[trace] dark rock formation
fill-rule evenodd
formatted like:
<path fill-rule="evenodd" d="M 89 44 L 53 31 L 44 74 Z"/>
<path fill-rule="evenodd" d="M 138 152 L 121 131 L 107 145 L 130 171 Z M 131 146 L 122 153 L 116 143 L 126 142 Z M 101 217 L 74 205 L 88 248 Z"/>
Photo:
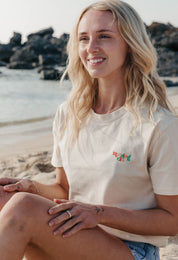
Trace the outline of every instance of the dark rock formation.
<path fill-rule="evenodd" d="M 6 66 L 7 63 L 2 61 L 0 61 L 0 67 Z"/>
<path fill-rule="evenodd" d="M 13 46 L 20 46 L 21 44 L 21 34 L 16 32 L 14 32 L 14 34 L 10 40 L 10 44 Z"/>
<path fill-rule="evenodd" d="M 11 62 L 11 63 L 7 65 L 7 68 L 12 69 L 32 69 L 35 67 L 30 63 L 29 63 L 21 61 L 13 61 L 15 62 Z"/>
<path fill-rule="evenodd" d="M 174 86 L 178 87 L 178 82 L 174 82 L 170 80 L 164 80 L 164 84 L 165 83 L 167 87 L 174 87 Z"/>
<path fill-rule="evenodd" d="M 41 79 L 46 80 L 58 80 L 59 78 L 59 73 L 57 69 L 50 69 L 52 70 L 47 69 L 46 70 L 42 70 L 40 73 L 41 76 L 40 77 Z"/>
<path fill-rule="evenodd" d="M 52 35 L 54 32 L 53 28 L 49 27 L 51 28 L 44 29 L 39 31 L 35 33 L 29 34 L 27 37 L 29 41 L 32 37 L 37 36 L 43 37 L 47 35 L 53 36 Z"/>
<path fill-rule="evenodd" d="M 24 44 L 21 44 L 21 34 L 15 32 L 10 40 L 10 44 L 0 44 L 0 66 L 4 66 L 10 62 L 8 65 L 9 68 L 19 68 L 21 69 L 24 64 L 24 68 L 28 69 L 36 67 L 39 67 L 39 73 L 41 70 L 41 78 L 44 79 L 60 78 L 60 72 L 56 67 L 62 67 L 66 66 L 67 56 L 66 48 L 69 37 L 69 34 L 63 33 L 60 38 L 54 37 L 53 36 L 54 31 L 51 27 L 28 35 L 27 40 Z M 149 32 L 152 42 L 155 47 L 158 54 L 158 69 L 159 75 L 164 76 L 178 76 L 178 28 L 175 28 L 173 25 L 154 22 L 149 26 L 146 26 L 148 32 Z"/>
<path fill-rule="evenodd" d="M 165 24 L 153 22 L 150 26 L 146 27 L 149 32 L 151 37 L 152 42 L 156 49 L 158 54 L 158 72 L 160 76 L 178 76 L 178 65 L 177 67 L 178 61 L 178 28 L 175 28 L 173 25 L 169 24 Z"/>
<path fill-rule="evenodd" d="M 10 44 L 0 44 L 0 61 L 9 62 L 10 58 L 13 54 L 14 53 L 12 47 L 12 45 Z"/>

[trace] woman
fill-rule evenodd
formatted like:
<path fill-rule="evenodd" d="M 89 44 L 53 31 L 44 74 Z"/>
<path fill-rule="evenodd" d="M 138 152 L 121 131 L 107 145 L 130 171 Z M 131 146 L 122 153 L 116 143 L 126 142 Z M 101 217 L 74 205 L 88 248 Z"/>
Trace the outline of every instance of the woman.
<path fill-rule="evenodd" d="M 92 260 L 119 259 L 123 260 L 159 259 L 158 247 L 166 245 L 167 237 L 178 233 L 178 208 L 177 143 L 178 118 L 172 113 L 167 100 L 165 86 L 158 76 L 156 70 L 156 57 L 155 52 L 146 33 L 143 23 L 137 13 L 127 3 L 111 0 L 96 3 L 86 8 L 82 13 L 75 28 L 71 35 L 68 46 L 69 60 L 67 71 L 73 84 L 73 88 L 67 101 L 58 108 L 53 125 L 54 143 L 54 149 L 52 163 L 56 168 L 56 183 L 52 185 L 45 185 L 26 179 L 19 180 L 5 178 L 1 180 L 2 195 L 0 221 L 0 251 L 2 260 L 21 259 L 25 253 L 26 259 L 63 259 Z"/>

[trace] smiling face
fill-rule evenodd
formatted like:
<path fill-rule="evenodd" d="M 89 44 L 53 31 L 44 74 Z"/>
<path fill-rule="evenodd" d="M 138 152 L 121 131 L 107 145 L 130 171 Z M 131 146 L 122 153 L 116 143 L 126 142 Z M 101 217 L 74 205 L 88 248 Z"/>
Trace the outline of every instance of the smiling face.
<path fill-rule="evenodd" d="M 115 21 L 112 13 L 108 11 L 102 11 L 88 10 L 84 15 L 81 20 L 79 24 L 78 30 L 79 50 L 79 55 L 82 62 L 84 66 L 92 78 L 103 78 L 108 79 L 112 77 L 120 77 L 121 73 L 123 76 L 124 66 L 125 62 L 128 51 L 128 47 L 126 43 L 119 33 L 116 21 Z"/>

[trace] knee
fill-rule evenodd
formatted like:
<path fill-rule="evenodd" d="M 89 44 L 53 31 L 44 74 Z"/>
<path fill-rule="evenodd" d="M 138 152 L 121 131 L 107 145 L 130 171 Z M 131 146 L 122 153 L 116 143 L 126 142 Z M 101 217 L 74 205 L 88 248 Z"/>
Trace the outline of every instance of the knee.
<path fill-rule="evenodd" d="M 15 219 L 20 221 L 24 218 L 29 218 L 35 208 L 35 200 L 33 195 L 28 193 L 23 192 L 19 192 L 15 194 L 14 195 L 6 204 L 3 208 L 1 212 L 1 217 L 8 219 Z"/>

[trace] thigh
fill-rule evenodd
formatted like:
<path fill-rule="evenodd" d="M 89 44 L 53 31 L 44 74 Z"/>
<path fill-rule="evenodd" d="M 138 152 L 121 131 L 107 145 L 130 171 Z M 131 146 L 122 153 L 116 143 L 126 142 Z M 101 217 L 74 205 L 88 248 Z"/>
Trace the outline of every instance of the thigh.
<path fill-rule="evenodd" d="M 0 211 L 3 207 L 11 198 L 16 192 L 10 192 L 4 191 L 3 186 L 0 185 Z"/>
<path fill-rule="evenodd" d="M 54 202 L 39 196 L 31 194 L 26 194 L 25 199 L 21 199 L 19 208 L 23 208 L 22 211 L 26 212 L 24 216 L 26 219 L 27 226 L 24 231 L 29 232 L 30 243 L 34 245 L 38 248 L 43 252 L 47 259 L 56 260 L 72 260 L 70 259 L 84 260 L 82 259 L 89 260 L 93 259 L 100 260 L 113 260 L 118 259 L 123 260 L 132 260 L 134 259 L 128 247 L 120 239 L 110 235 L 99 228 L 97 228 L 79 231 L 78 233 L 68 238 L 64 238 L 60 235 L 55 236 L 53 233 L 53 228 L 49 227 L 48 223 L 51 217 L 48 213 L 48 209 L 54 204 Z M 19 195 L 18 194 L 14 196 L 13 202 L 13 206 L 15 201 L 19 196 L 23 197 L 23 194 Z"/>

